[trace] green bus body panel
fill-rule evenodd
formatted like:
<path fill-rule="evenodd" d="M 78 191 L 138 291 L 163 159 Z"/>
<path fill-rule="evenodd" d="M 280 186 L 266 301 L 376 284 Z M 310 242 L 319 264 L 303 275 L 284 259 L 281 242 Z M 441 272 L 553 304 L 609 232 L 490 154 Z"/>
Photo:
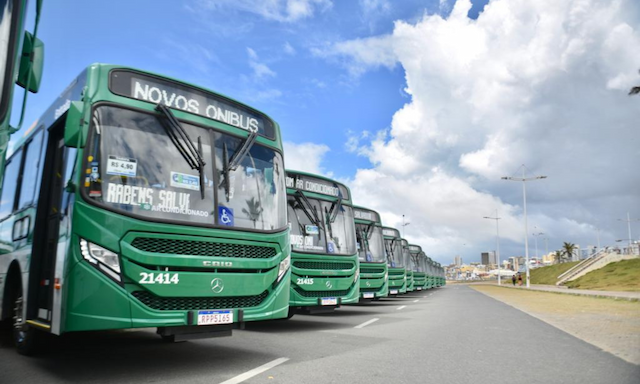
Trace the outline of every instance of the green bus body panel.
<path fill-rule="evenodd" d="M 357 255 L 351 256 L 341 256 L 305 254 L 293 252 L 291 254 L 292 265 L 291 270 L 291 281 L 290 306 L 315 306 L 319 305 L 319 299 L 323 297 L 335 297 L 339 299 L 341 304 L 357 303 L 359 299 L 359 285 L 355 283 L 356 272 L 358 267 L 358 260 Z M 346 270 L 304 269 L 295 267 L 296 261 L 308 261 L 324 263 L 337 262 L 349 262 L 353 263 L 353 268 Z M 303 279 L 313 279 L 313 284 L 298 284 L 298 278 Z M 343 295 L 335 295 L 339 291 L 349 291 Z"/>
<path fill-rule="evenodd" d="M 406 272 L 405 268 L 394 268 L 388 267 L 389 278 L 388 285 L 390 291 L 393 289 L 397 289 L 399 294 L 403 294 L 407 292 L 407 287 L 406 283 L 407 281 L 406 276 Z"/>
<path fill-rule="evenodd" d="M 360 262 L 360 296 L 362 299 L 364 292 L 373 292 L 375 297 L 387 297 L 388 295 L 389 285 L 386 278 L 388 271 L 386 263 L 366 263 Z M 377 273 L 364 273 L 369 269 L 381 270 Z"/>

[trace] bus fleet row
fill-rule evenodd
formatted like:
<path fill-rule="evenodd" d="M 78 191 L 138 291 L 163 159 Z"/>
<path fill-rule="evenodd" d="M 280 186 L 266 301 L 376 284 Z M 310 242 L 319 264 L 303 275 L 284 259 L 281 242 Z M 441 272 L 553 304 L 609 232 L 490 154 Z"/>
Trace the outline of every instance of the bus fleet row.
<path fill-rule="evenodd" d="M 297 310 L 310 313 L 331 310 L 343 305 L 444 285 L 443 270 L 417 245 L 408 244 L 396 229 L 383 227 L 378 212 L 354 205 L 347 186 L 322 176 L 286 170 L 280 128 L 269 116 L 233 99 L 178 80 L 122 66 L 92 64 L 81 73 L 26 132 L 6 159 L 0 199 L 0 319 L 11 328 L 18 351 L 26 355 L 36 351 L 44 333 L 59 335 L 67 332 L 154 327 L 162 338 L 169 341 L 228 335 L 246 322 L 292 317 Z"/>

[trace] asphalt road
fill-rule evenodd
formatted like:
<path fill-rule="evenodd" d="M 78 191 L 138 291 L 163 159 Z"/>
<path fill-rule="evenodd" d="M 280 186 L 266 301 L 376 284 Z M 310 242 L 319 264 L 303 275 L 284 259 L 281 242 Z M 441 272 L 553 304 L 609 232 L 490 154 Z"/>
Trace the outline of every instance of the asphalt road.
<path fill-rule="evenodd" d="M 441 289 L 411 294 L 364 305 L 343 307 L 331 314 L 310 316 L 297 314 L 292 320 L 252 323 L 243 331 L 235 331 L 232 337 L 169 344 L 163 343 L 153 331 L 137 331 L 78 334 L 53 340 L 46 354 L 33 358 L 21 357 L 5 343 L 0 345 L 0 383 L 222 383 L 378 383 L 581 383 L 639 383 L 640 367 L 626 362 L 522 312 L 464 286 L 449 286 Z M 262 372 L 252 376 L 260 366 Z"/>

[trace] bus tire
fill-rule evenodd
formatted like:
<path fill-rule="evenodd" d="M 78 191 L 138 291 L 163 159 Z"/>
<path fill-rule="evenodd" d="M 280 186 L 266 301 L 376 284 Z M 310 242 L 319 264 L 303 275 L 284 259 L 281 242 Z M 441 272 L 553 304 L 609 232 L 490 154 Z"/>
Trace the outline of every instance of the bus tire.
<path fill-rule="evenodd" d="M 33 327 L 29 326 L 26 322 L 23 316 L 23 308 L 24 302 L 20 282 L 14 291 L 13 297 L 11 302 L 13 303 L 11 317 L 13 322 L 12 333 L 14 346 L 19 354 L 27 356 L 32 356 L 40 352 L 42 348 L 42 340 L 45 335 L 41 332 Z"/>

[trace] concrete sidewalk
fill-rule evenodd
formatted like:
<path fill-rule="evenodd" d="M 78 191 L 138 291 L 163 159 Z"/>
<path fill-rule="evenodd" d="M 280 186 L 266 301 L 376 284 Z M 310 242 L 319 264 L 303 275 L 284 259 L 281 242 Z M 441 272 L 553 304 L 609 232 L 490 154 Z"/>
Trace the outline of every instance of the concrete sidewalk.
<path fill-rule="evenodd" d="M 606 298 L 612 298 L 617 300 L 640 301 L 640 292 L 612 291 L 585 290 L 579 289 L 570 289 L 566 287 L 561 287 L 546 285 L 531 285 L 528 289 L 531 290 L 555 293 L 568 294 L 593 297 Z M 501 287 L 515 289 L 527 289 L 525 286 L 516 286 L 503 284 L 499 286 Z"/>

